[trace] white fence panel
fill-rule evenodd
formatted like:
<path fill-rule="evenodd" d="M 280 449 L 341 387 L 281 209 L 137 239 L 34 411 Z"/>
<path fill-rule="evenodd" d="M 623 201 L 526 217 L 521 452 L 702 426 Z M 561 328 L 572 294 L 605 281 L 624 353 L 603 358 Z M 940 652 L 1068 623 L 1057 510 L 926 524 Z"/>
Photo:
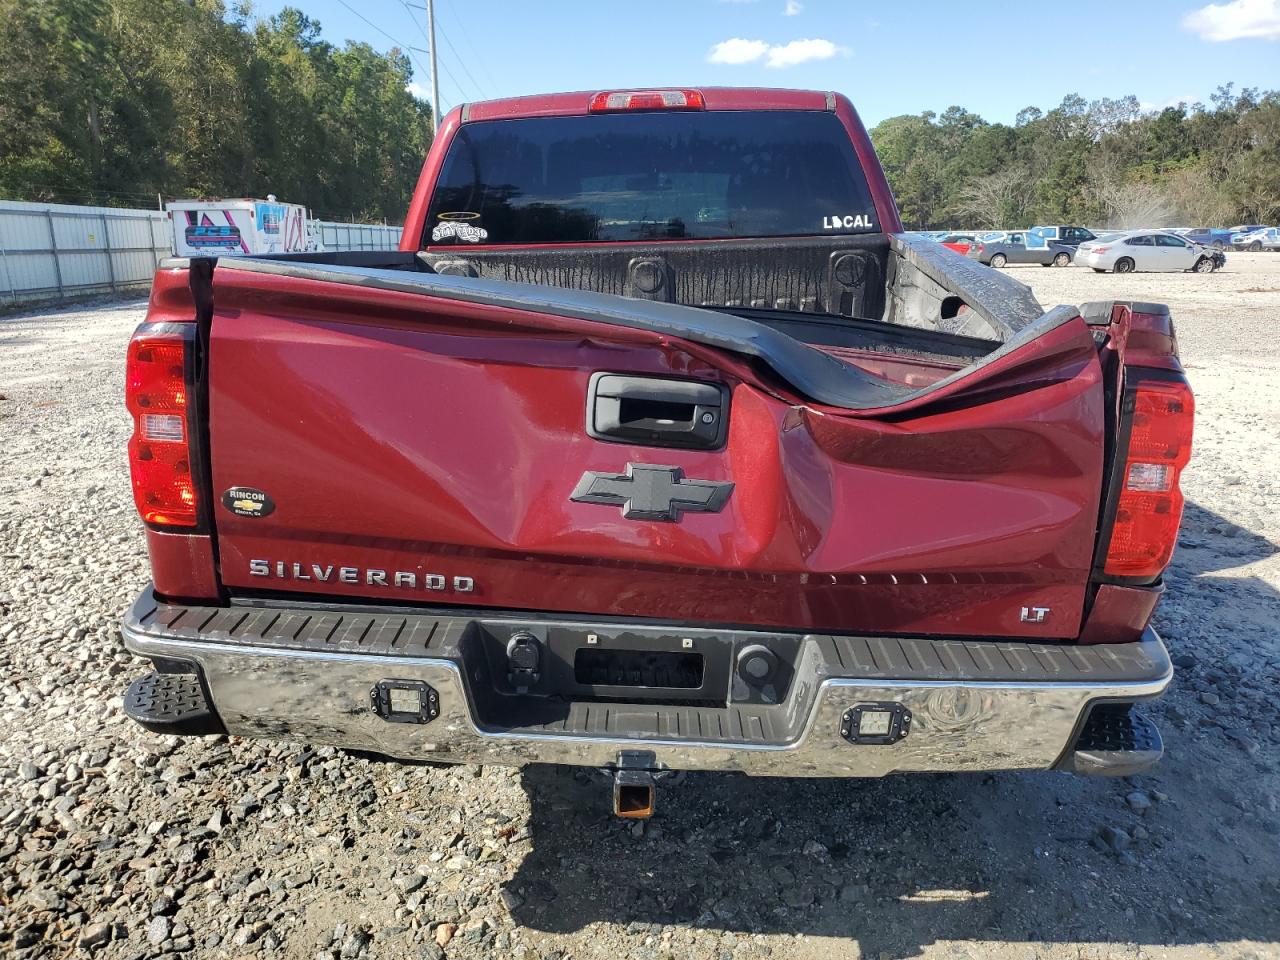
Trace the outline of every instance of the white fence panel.
<path fill-rule="evenodd" d="M 321 243 L 326 251 L 364 250 L 397 250 L 401 235 L 401 228 L 381 225 L 318 221 Z"/>
<path fill-rule="evenodd" d="M 0 201 L 0 298 L 13 302 L 145 288 L 150 282 L 158 261 L 170 253 L 168 222 L 162 211 Z"/>
<path fill-rule="evenodd" d="M 150 284 L 158 262 L 173 253 L 170 222 L 164 211 L 0 201 L 0 304 L 130 290 L 142 291 Z M 401 228 L 382 225 L 318 221 L 319 237 L 326 251 L 397 249 Z"/>

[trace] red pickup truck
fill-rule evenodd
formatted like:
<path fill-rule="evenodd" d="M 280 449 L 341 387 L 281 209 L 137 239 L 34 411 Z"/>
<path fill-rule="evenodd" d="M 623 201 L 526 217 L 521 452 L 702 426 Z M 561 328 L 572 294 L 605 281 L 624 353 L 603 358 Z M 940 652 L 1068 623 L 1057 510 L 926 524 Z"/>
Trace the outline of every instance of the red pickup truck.
<path fill-rule="evenodd" d="M 1177 536 L 1194 409 L 1166 308 L 1124 301 L 1042 309 L 1024 285 L 935 244 L 905 236 L 887 184 L 857 113 L 841 94 L 753 89 L 661 90 L 549 95 L 464 105 L 441 123 L 406 219 L 400 251 L 174 259 L 159 266 L 147 316 L 129 343 L 126 404 L 135 424 L 128 455 L 154 576 L 122 623 L 126 646 L 155 667 L 127 690 L 125 711 L 153 731 L 303 739 L 412 759 L 590 765 L 614 772 L 616 812 L 640 817 L 652 811 L 654 779 L 676 769 L 709 769 L 783 776 L 877 776 L 892 772 L 1055 768 L 1095 774 L 1133 774 L 1159 759 L 1159 732 L 1132 706 L 1165 690 L 1172 666 L 1149 622 Z"/>

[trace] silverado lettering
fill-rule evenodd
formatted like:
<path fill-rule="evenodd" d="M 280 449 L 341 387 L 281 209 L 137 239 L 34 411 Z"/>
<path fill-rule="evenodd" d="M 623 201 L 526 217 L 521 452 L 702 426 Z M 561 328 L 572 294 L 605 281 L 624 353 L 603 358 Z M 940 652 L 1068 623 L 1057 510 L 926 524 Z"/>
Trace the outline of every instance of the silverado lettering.
<path fill-rule="evenodd" d="M 1166 307 L 1122 301 L 1043 308 L 1017 280 L 904 231 L 860 118 L 843 95 L 818 91 L 680 90 L 549 95 L 466 105 L 442 119 L 406 219 L 399 251 L 164 260 L 127 358 L 133 488 L 150 547 L 152 579 L 122 622 L 126 646 L 159 666 L 131 686 L 125 710 L 150 729 L 170 732 L 287 735 L 409 759 L 586 765 L 615 771 L 615 811 L 648 816 L 655 774 L 674 769 L 730 770 L 769 776 L 879 776 L 893 772 L 1046 769 L 1125 776 L 1150 768 L 1163 751 L 1158 731 L 1135 706 L 1165 691 L 1172 664 L 1150 621 L 1178 534 L 1194 407 Z"/>
<path fill-rule="evenodd" d="M 476 588 L 474 579 L 467 576 L 448 576 L 436 573 L 420 573 L 412 571 L 390 571 L 382 569 L 363 569 L 358 567 L 311 564 L 255 559 L 249 561 L 250 576 L 326 583 L 335 579 L 341 583 L 399 587 L 413 589 L 421 583 L 422 588 L 429 591 L 443 591 L 450 588 L 458 592 L 471 592 Z"/>

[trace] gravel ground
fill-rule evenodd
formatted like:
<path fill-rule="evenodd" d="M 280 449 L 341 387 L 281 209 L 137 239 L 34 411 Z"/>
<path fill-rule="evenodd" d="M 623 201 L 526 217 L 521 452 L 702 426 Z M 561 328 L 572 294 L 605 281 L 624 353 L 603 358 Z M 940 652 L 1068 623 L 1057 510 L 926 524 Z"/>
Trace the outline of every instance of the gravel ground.
<path fill-rule="evenodd" d="M 1198 403 L 1196 454 L 1186 477 L 1187 521 L 1157 621 L 1180 667 L 1172 692 L 1151 710 L 1166 736 L 1167 758 L 1153 774 L 1128 780 L 1087 780 L 1056 773 L 893 777 L 881 781 L 809 782 L 691 774 L 659 794 L 659 815 L 645 825 L 609 817 L 606 782 L 594 771 L 393 765 L 328 749 L 224 739 L 184 741 L 147 734 L 122 717 L 119 693 L 144 668 L 122 650 L 115 621 L 148 577 L 141 532 L 130 498 L 124 455 L 128 426 L 121 400 L 125 339 L 145 310 L 142 302 L 101 304 L 0 319 L 0 827 L 0 955 L 135 957 L 685 958 L 940 957 L 944 958 L 1280 957 L 1280 643 L 1280 496 L 1280 256 L 1231 254 L 1229 269 L 1216 275 L 1100 276 L 1081 269 L 1014 269 L 1046 304 L 1123 297 L 1171 303 Z"/>

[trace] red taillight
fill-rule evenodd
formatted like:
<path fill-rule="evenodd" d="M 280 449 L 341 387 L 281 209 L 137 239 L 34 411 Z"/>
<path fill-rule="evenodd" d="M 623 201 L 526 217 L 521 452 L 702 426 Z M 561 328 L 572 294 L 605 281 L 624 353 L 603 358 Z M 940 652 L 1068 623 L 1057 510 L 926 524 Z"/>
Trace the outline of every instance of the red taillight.
<path fill-rule="evenodd" d="M 593 113 L 644 110 L 705 110 L 705 101 L 700 91 L 689 89 L 680 90 L 664 90 L 605 92 L 595 94 L 590 101 L 589 112 Z"/>
<path fill-rule="evenodd" d="M 129 443 L 129 455 L 135 503 L 143 521 L 157 525 L 179 527 L 196 526 L 198 516 L 196 487 L 191 464 L 187 366 L 188 341 L 170 329 L 163 332 L 148 332 L 145 325 L 135 333 L 128 347 L 126 377 L 126 405 L 134 420 L 134 431 Z"/>
<path fill-rule="evenodd" d="M 1090 248 L 1089 253 L 1105 253 L 1109 248 L 1106 246 L 1098 246 L 1096 247 Z"/>
<path fill-rule="evenodd" d="M 1128 449 L 1104 571 L 1115 576 L 1156 577 L 1169 563 L 1175 546 L 1183 508 L 1183 497 L 1179 487 L 1179 474 L 1190 458 L 1194 411 L 1194 398 L 1187 383 L 1172 381 L 1141 381 L 1136 385 Z"/>

